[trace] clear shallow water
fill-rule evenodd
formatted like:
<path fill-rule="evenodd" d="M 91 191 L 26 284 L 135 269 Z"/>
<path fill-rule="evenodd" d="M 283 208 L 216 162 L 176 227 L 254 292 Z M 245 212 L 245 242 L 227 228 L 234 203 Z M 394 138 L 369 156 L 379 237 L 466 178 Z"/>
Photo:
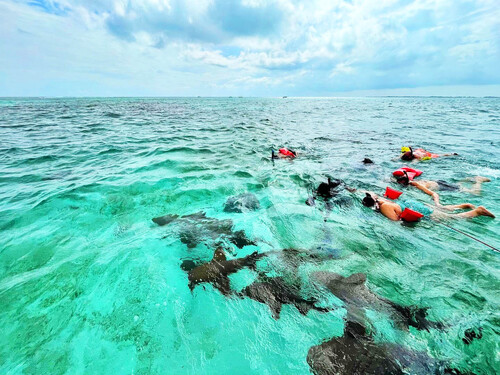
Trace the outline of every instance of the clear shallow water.
<path fill-rule="evenodd" d="M 419 163 L 425 178 L 456 182 L 468 176 L 481 175 L 491 178 L 480 196 L 442 192 L 442 202 L 451 204 L 465 201 L 484 205 L 500 216 L 500 164 L 497 159 L 500 142 L 500 100 L 452 98 L 274 99 L 197 99 L 0 99 L 0 373 L 61 373 L 210 374 L 214 373 L 301 374 L 310 372 L 306 359 L 309 348 L 343 332 L 345 309 L 339 308 L 329 313 L 313 311 L 304 317 L 293 306 L 284 306 L 279 320 L 273 320 L 268 306 L 247 298 L 226 298 L 209 284 L 189 290 L 187 275 L 179 266 L 184 259 L 211 260 L 217 239 L 200 238 L 201 244 L 191 249 L 181 242 L 177 223 L 158 228 L 150 219 L 165 214 L 185 215 L 203 211 L 210 217 L 234 221 L 234 230 L 242 230 L 259 244 L 238 249 L 233 246 L 229 257 L 241 257 L 256 251 L 287 248 L 326 249 L 335 258 L 313 263 L 303 261 L 297 271 L 272 258 L 258 263 L 258 270 L 299 280 L 307 287 L 312 270 L 330 270 L 346 276 L 355 272 L 366 272 L 370 289 L 396 302 L 430 307 L 429 318 L 447 323 L 445 331 L 399 331 L 386 316 L 369 313 L 379 341 L 394 342 L 481 375 L 499 371 L 500 291 L 500 255 L 473 240 L 427 220 L 412 228 L 388 221 L 355 202 L 326 214 L 320 207 L 305 206 L 309 187 L 319 184 L 326 174 L 343 179 L 350 185 L 382 192 L 390 183 L 390 172 L 403 165 L 395 159 L 402 145 L 413 144 L 437 152 L 459 152 L 458 157 Z M 496 247 L 500 247 L 498 220 L 482 218 L 448 223 Z M 222 212 L 227 197 L 250 191 L 260 199 L 261 209 L 247 213 Z M 304 154 L 294 161 L 269 161 L 270 148 L 286 145 Z M 248 268 L 230 276 L 232 289 L 238 290 L 253 282 L 258 274 Z M 483 338 L 466 347 L 461 339 L 466 328 L 483 326 Z M 431 201 L 423 193 L 407 190 L 404 195 L 423 201 Z M 368 155 L 376 165 L 365 167 L 359 162 Z M 333 298 L 324 292 L 325 305 Z"/>

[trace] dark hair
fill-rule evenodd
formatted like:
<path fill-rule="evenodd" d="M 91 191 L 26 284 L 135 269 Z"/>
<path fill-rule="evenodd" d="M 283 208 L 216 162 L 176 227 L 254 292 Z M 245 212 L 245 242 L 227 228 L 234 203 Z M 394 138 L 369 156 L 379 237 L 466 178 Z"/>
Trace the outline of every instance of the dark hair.
<path fill-rule="evenodd" d="M 412 152 L 413 151 L 408 151 L 404 153 L 401 157 L 402 160 L 410 161 L 414 159 L 415 158 Z"/>
<path fill-rule="evenodd" d="M 372 196 L 368 193 L 365 194 L 367 195 L 363 198 L 362 203 L 364 206 L 369 207 L 373 207 L 375 205 L 375 201 Z"/>
<path fill-rule="evenodd" d="M 408 185 L 410 181 L 409 177 L 406 171 L 404 171 L 404 176 L 401 176 L 397 177 L 397 182 L 404 185 Z"/>
<path fill-rule="evenodd" d="M 328 185 L 330 188 L 335 188 L 341 184 L 342 182 L 341 180 L 335 179 L 331 179 L 331 177 L 327 177 Z"/>

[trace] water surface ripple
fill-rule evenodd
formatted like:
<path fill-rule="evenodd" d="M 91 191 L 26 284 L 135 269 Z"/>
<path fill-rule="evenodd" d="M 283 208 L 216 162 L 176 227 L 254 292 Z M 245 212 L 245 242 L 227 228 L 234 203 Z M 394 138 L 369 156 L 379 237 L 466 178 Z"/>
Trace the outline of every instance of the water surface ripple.
<path fill-rule="evenodd" d="M 273 319 L 269 307 L 249 298 L 225 297 L 208 283 L 189 290 L 187 274 L 180 267 L 183 260 L 210 261 L 219 239 L 185 219 L 160 228 L 150 220 L 164 214 L 188 215 L 202 211 L 217 223 L 233 223 L 233 231 L 242 230 L 258 244 L 239 248 L 225 241 L 228 258 L 288 248 L 304 249 L 332 255 L 318 262 L 305 259 L 292 267 L 278 257 L 259 261 L 256 270 L 245 268 L 231 275 L 231 289 L 240 290 L 252 283 L 260 272 L 301 283 L 306 290 L 311 285 L 309 275 L 316 270 L 328 270 L 346 276 L 358 272 L 366 273 L 369 290 L 400 304 L 429 307 L 429 319 L 446 323 L 445 330 L 401 330 L 385 315 L 366 311 L 377 342 L 392 342 L 463 370 L 481 374 L 499 373 L 500 291 L 499 273 L 500 255 L 471 239 L 427 220 L 411 227 L 389 221 L 359 204 L 359 193 L 345 196 L 350 204 L 334 206 L 329 215 L 320 204 L 315 208 L 304 205 L 311 187 L 320 183 L 328 175 L 345 180 L 350 186 L 381 192 L 391 184 L 390 173 L 403 164 L 395 158 L 403 144 L 422 146 L 436 153 L 457 152 L 460 156 L 419 163 L 425 178 L 455 182 L 477 174 L 491 178 L 479 196 L 462 193 L 442 193 L 442 202 L 450 204 L 466 201 L 487 207 L 500 216 L 500 99 L 436 98 L 263 99 L 228 98 L 220 99 L 0 99 L 0 374 L 116 373 L 121 374 L 304 374 L 310 371 L 306 358 L 309 348 L 331 338 L 342 336 L 346 308 L 324 290 L 319 296 L 324 304 L 338 307 L 327 313 L 311 310 L 306 317 L 291 305 L 284 305 L 279 320 Z M 448 222 L 453 226 L 499 248 L 500 220 L 480 219 Z M 260 200 L 260 209 L 243 213 L 223 212 L 227 197 L 250 192 Z M 285 145 L 303 154 L 294 161 L 269 161 L 270 150 Z M 482 327 L 483 337 L 466 346 L 462 340 L 465 329 Z M 428 197 L 418 191 L 406 190 L 406 195 L 429 203 Z M 376 164 L 366 167 L 359 162 L 369 156 Z M 180 234 L 191 230 L 189 241 Z"/>

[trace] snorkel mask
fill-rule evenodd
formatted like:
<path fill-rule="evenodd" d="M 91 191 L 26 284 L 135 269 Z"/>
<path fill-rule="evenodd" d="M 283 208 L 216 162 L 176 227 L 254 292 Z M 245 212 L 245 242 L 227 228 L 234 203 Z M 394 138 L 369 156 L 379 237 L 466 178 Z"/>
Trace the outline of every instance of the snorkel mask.
<path fill-rule="evenodd" d="M 405 186 L 409 184 L 410 180 L 408 175 L 406 171 L 402 171 L 404 172 L 404 176 L 401 176 L 397 178 L 397 182 L 400 184 L 405 185 Z"/>

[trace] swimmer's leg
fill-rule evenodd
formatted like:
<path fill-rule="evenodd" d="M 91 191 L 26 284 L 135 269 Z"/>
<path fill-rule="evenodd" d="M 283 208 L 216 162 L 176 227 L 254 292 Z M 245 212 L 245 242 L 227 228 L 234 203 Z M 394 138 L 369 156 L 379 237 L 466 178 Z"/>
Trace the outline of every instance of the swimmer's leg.
<path fill-rule="evenodd" d="M 431 216 L 435 218 L 442 218 L 446 217 L 451 218 L 472 218 L 480 216 L 485 216 L 495 218 L 495 215 L 488 210 L 484 207 L 480 206 L 476 208 L 467 212 L 456 214 L 448 214 L 441 212 L 439 212 L 435 211 Z"/>
<path fill-rule="evenodd" d="M 480 176 L 476 176 L 471 178 L 467 178 L 466 181 L 470 181 L 474 183 L 473 184 L 471 188 L 465 188 L 465 187 L 461 185 L 461 190 L 472 194 L 478 195 L 481 193 L 482 183 L 484 182 L 488 182 L 492 181 L 488 178 Z"/>
<path fill-rule="evenodd" d="M 464 204 L 452 205 L 441 205 L 440 208 L 443 209 L 450 211 L 453 211 L 461 209 L 475 209 L 475 207 L 473 204 L 467 203 L 462 203 Z"/>

